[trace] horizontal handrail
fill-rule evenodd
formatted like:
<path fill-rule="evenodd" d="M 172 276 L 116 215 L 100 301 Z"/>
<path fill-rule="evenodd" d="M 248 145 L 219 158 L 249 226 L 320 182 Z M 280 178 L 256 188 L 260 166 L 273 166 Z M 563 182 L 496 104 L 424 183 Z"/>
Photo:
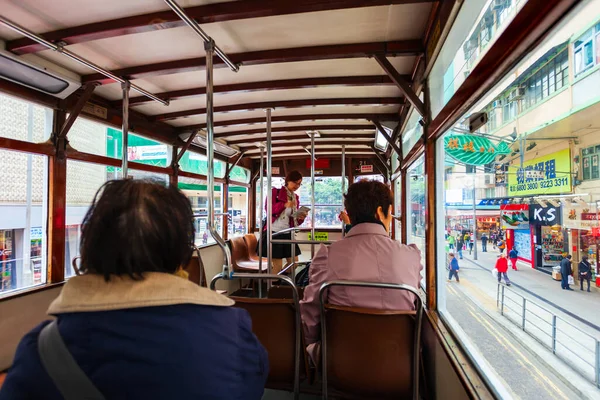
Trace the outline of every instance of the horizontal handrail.
<path fill-rule="evenodd" d="M 336 243 L 333 241 L 324 241 L 304 240 L 297 240 L 277 239 L 271 239 L 272 244 L 273 243 L 284 244 L 306 244 L 304 245 L 313 244 L 329 244 Z"/>

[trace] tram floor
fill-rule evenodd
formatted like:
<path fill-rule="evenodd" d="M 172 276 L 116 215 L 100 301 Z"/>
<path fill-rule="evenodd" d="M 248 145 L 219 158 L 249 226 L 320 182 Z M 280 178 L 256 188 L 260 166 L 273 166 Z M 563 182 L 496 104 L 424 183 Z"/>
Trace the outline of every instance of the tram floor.
<path fill-rule="evenodd" d="M 465 288 L 471 268 L 466 266 L 461 269 L 461 283 L 449 282 L 447 287 L 446 306 L 447 311 L 468 335 L 474 345 L 493 369 L 512 397 L 516 399 L 539 400 L 555 399 L 566 400 L 580 398 L 580 394 L 573 391 L 559 379 L 556 372 L 546 367 L 530 350 L 517 340 L 503 327 L 486 314 L 481 307 L 465 294 Z"/>

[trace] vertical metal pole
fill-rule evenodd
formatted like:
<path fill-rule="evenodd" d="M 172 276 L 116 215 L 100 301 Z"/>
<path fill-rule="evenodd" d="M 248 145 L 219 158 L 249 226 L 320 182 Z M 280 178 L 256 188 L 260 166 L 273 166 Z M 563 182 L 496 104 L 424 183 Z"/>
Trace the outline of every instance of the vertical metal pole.
<path fill-rule="evenodd" d="M 315 216 L 315 133 L 313 130 L 311 133 L 311 223 L 311 232 L 312 240 L 315 241 L 315 223 L 316 225 Z M 314 257 L 314 251 L 315 247 L 313 243 L 311 246 L 311 261 Z"/>
<path fill-rule="evenodd" d="M 342 202 L 341 206 L 343 211 L 345 209 L 344 202 L 344 196 L 346 191 L 345 178 L 345 145 L 342 145 L 342 155 L 341 162 L 342 160 L 341 173 L 341 177 L 342 181 L 341 182 Z M 345 235 L 345 229 L 346 227 L 344 222 L 342 222 L 342 237 L 346 236 Z"/>
<path fill-rule="evenodd" d="M 224 279 L 229 279 L 231 272 L 231 254 L 229 248 L 215 228 L 214 183 L 214 121 L 213 114 L 214 110 L 213 97 L 213 68 L 214 42 L 212 39 L 205 43 L 206 75 L 206 121 L 207 143 L 206 149 L 207 155 L 207 171 L 208 183 L 207 187 L 208 205 L 208 218 L 207 225 L 211 235 L 224 252 L 224 262 L 222 275 Z"/>
<path fill-rule="evenodd" d="M 525 331 L 526 315 L 526 300 L 527 299 L 523 298 L 522 320 L 522 330 Z"/>
<path fill-rule="evenodd" d="M 497 308 L 500 304 L 500 286 L 502 285 L 498 284 L 497 287 Z"/>
<path fill-rule="evenodd" d="M 262 251 L 263 239 L 263 224 L 262 224 L 264 212 L 263 184 L 264 166 L 264 149 L 261 145 L 260 173 L 259 174 L 260 186 L 259 202 L 260 206 L 259 211 L 259 224 L 260 228 L 259 237 L 259 248 L 258 252 L 259 260 L 259 274 L 262 273 L 262 267 L 263 255 Z M 258 290 L 259 294 L 259 298 L 262 298 L 262 280 L 258 280 L 259 288 Z"/>
<path fill-rule="evenodd" d="M 552 318 L 552 348 L 553 354 L 556 354 L 556 331 L 557 333 L 556 315 L 553 315 Z"/>
<path fill-rule="evenodd" d="M 505 292 L 505 288 L 506 287 L 502 286 L 502 294 L 501 311 L 501 315 L 504 315 L 504 306 Z"/>
<path fill-rule="evenodd" d="M 128 174 L 128 140 L 129 118 L 129 98 L 130 82 L 126 81 L 121 84 L 123 101 L 122 106 L 122 171 L 122 178 L 127 180 Z"/>
<path fill-rule="evenodd" d="M 474 239 L 473 258 L 474 260 L 478 260 L 477 245 L 477 233 L 476 210 L 476 172 L 474 172 L 473 175 L 473 187 L 472 191 L 473 203 L 473 241 Z"/>
<path fill-rule="evenodd" d="M 600 343 L 597 339 L 596 342 L 596 387 L 600 388 Z"/>
<path fill-rule="evenodd" d="M 267 173 L 267 236 L 268 245 L 267 248 L 267 273 L 272 274 L 272 214 L 273 216 L 272 207 L 272 148 L 271 125 L 271 117 L 272 109 L 267 107 L 266 111 L 266 139 Z M 270 280 L 266 283 L 270 288 Z"/>

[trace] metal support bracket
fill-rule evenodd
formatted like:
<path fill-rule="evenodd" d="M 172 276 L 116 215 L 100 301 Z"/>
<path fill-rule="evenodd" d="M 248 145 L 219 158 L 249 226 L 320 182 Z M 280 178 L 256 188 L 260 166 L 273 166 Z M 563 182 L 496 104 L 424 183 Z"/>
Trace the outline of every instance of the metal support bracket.
<path fill-rule="evenodd" d="M 426 109 L 424 104 L 410 86 L 410 83 L 400 75 L 384 54 L 374 54 L 375 59 L 386 73 L 389 77 L 423 118 L 427 119 Z"/>
<path fill-rule="evenodd" d="M 198 133 L 198 130 L 194 130 L 186 141 L 184 145 L 181 149 L 177 155 L 176 159 L 174 160 L 174 164 L 179 164 L 179 162 L 185 153 L 190 147 L 193 141 Z"/>
<path fill-rule="evenodd" d="M 238 165 L 239 162 L 243 157 L 245 153 L 246 152 L 241 152 L 236 160 L 231 164 L 227 167 L 225 177 L 228 181 L 231 171 Z"/>

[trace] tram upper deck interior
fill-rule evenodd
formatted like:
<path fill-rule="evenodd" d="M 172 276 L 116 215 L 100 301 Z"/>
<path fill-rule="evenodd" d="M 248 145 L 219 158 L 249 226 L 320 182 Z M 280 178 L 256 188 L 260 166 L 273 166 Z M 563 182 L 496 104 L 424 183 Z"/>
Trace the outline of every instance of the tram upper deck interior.
<path fill-rule="evenodd" d="M 593 156 L 600 148 L 592 146 L 598 93 L 596 66 L 600 64 L 600 0 L 549 0 L 310 0 L 293 2 L 281 0 L 130 0 L 124 1 L 0 0 L 0 279 L 0 371 L 9 370 L 20 337 L 47 317 L 45 310 L 77 268 L 82 220 L 97 189 L 108 180 L 121 178 L 148 179 L 179 187 L 189 198 L 195 215 L 197 253 L 189 267 L 190 279 L 230 296 L 253 291 L 249 298 L 274 294 L 272 281 L 257 284 L 258 269 L 239 268 L 237 261 L 255 261 L 254 251 L 271 186 L 280 187 L 287 172 L 298 169 L 304 177 L 299 201 L 312 209 L 292 237 L 301 243 L 302 257 L 283 273 L 293 279 L 321 242 L 344 240 L 339 216 L 348 185 L 363 178 L 381 180 L 394 191 L 392 238 L 419 247 L 424 265 L 419 291 L 424 310 L 419 333 L 419 398 L 520 398 L 484 348 L 471 341 L 470 325 L 450 310 L 454 287 L 446 287 L 448 236 L 468 230 L 471 205 L 477 255 L 480 225 L 490 234 L 502 203 L 531 204 L 546 196 L 556 203 L 570 196 L 596 208 L 595 186 L 584 186 L 598 171 L 598 157 L 575 171 L 569 160 Z M 565 177 L 559 160 L 552 179 L 554 191 L 525 184 L 521 192 L 510 171 L 551 153 L 571 150 Z M 267 382 L 267 388 L 321 396 L 320 371 L 304 370 L 304 358 L 293 353 L 287 382 Z M 593 388 L 563 383 L 582 399 L 598 395 L 600 354 L 580 374 Z M 251 311 L 257 333 L 273 330 L 255 303 L 242 304 Z M 562 103 L 571 114 L 533 116 L 528 110 L 544 102 L 559 111 Z M 546 158 L 526 177 L 551 174 Z M 506 292 L 494 283 L 492 297 L 482 302 L 493 305 Z M 463 195 L 454 210 L 448 196 Z M 541 396 L 561 393 L 562 383 Z M 302 383 L 293 370 L 301 364 Z M 285 395 L 267 391 L 265 399 Z M 282 290 L 279 296 L 291 298 L 292 291 Z M 541 72 L 538 96 L 535 80 Z M 519 352 L 507 344 L 506 353 Z"/>

